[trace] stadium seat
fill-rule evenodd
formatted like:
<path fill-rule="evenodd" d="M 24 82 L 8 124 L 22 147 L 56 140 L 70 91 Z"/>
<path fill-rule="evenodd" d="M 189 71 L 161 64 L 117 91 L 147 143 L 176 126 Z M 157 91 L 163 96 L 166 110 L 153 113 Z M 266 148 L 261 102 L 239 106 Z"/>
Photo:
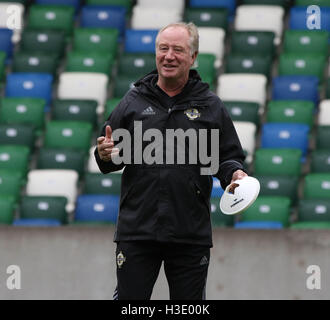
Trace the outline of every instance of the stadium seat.
<path fill-rule="evenodd" d="M 330 125 L 330 99 L 326 100 L 322 100 L 320 103 L 319 108 L 318 121 L 318 125 Z"/>
<path fill-rule="evenodd" d="M 223 8 L 203 8 L 191 7 L 186 9 L 184 13 L 184 21 L 193 22 L 196 26 L 201 27 L 215 27 L 220 28 L 227 31 L 228 23 L 228 13 L 227 9 Z"/>
<path fill-rule="evenodd" d="M 330 222 L 330 199 L 325 199 L 321 200 L 315 199 L 302 199 L 299 201 L 298 208 L 298 213 L 297 220 L 298 222 L 302 222 L 307 221 L 307 222 L 318 221 Z"/>
<path fill-rule="evenodd" d="M 327 53 L 328 47 L 328 34 L 326 31 L 310 30 L 286 30 L 285 32 L 283 44 L 284 52 L 289 53 L 306 53 L 321 54 L 323 55 Z"/>
<path fill-rule="evenodd" d="M 189 3 L 189 7 L 194 8 L 226 8 L 228 11 L 229 16 L 234 16 L 236 7 L 236 1 L 234 0 L 190 0 Z"/>
<path fill-rule="evenodd" d="M 83 72 L 64 72 L 60 74 L 59 79 L 58 91 L 57 98 L 62 99 L 79 99 L 96 100 L 98 104 L 97 112 L 101 114 L 104 112 L 104 105 L 106 101 L 107 95 L 108 77 L 104 74 L 99 73 Z"/>
<path fill-rule="evenodd" d="M 206 82 L 204 79 L 206 79 L 210 78 L 212 82 L 215 80 L 216 76 L 216 69 L 214 68 L 215 60 L 216 58 L 214 54 L 201 53 L 199 53 L 192 68 L 197 70 L 203 81 Z"/>
<path fill-rule="evenodd" d="M 244 221 L 240 222 L 237 222 L 234 224 L 234 228 L 237 229 L 282 229 L 283 227 L 282 223 L 281 222 L 273 221 Z"/>
<path fill-rule="evenodd" d="M 305 229 L 330 229 L 330 222 L 317 222 L 311 221 L 313 222 L 296 222 L 291 224 L 290 227 L 292 229 L 300 229 L 298 230 Z"/>
<path fill-rule="evenodd" d="M 111 54 L 113 57 L 117 57 L 119 31 L 113 28 L 82 28 L 78 27 L 74 29 L 73 44 L 73 49 L 76 51 L 91 52 L 95 52 Z"/>
<path fill-rule="evenodd" d="M 0 124 L 0 145 L 14 145 L 27 146 L 31 151 L 34 147 L 35 141 L 35 131 L 33 126 L 25 124 Z"/>
<path fill-rule="evenodd" d="M 206 53 L 216 55 L 215 68 L 219 68 L 222 64 L 225 48 L 225 32 L 222 28 L 208 27 L 198 27 L 199 37 L 199 53 Z"/>
<path fill-rule="evenodd" d="M 131 22 L 132 29 L 145 30 L 158 30 L 167 25 L 174 22 L 180 22 L 182 19 L 181 14 L 176 9 L 169 6 L 164 7 L 160 9 L 161 8 L 146 7 L 137 5 L 133 7 Z"/>
<path fill-rule="evenodd" d="M 328 150 L 322 149 L 317 149 L 312 152 L 311 155 L 310 172 L 313 173 L 319 173 L 323 172 L 326 173 L 330 173 L 330 147 Z"/>
<path fill-rule="evenodd" d="M 115 78 L 114 82 L 113 95 L 114 98 L 122 98 L 130 89 L 134 87 L 134 83 L 138 80 L 138 77 L 136 76 L 119 75 Z"/>
<path fill-rule="evenodd" d="M 121 185 L 121 175 L 112 173 L 105 175 L 102 173 L 92 173 L 90 172 L 85 174 L 84 183 L 83 194 L 105 194 L 120 195 Z"/>
<path fill-rule="evenodd" d="M 75 12 L 79 12 L 78 11 L 80 7 L 81 0 L 36 0 L 35 3 L 41 5 L 65 5 L 74 7 L 75 11 Z"/>
<path fill-rule="evenodd" d="M 9 62 L 11 58 L 13 53 L 14 45 L 12 41 L 13 33 L 13 31 L 9 29 L 1 29 L 0 27 L 0 51 L 1 51 L 5 52 L 6 56 L 6 62 Z"/>
<path fill-rule="evenodd" d="M 264 175 L 287 176 L 299 176 L 301 173 L 301 163 L 300 161 L 302 153 L 301 149 L 269 148 L 261 148 L 255 151 L 254 170 L 254 174 L 259 175 Z"/>
<path fill-rule="evenodd" d="M 315 137 L 316 143 L 316 148 L 319 149 L 330 149 L 330 143 L 329 145 L 330 137 L 330 125 L 325 126 L 321 125 L 317 126 L 317 129 Z"/>
<path fill-rule="evenodd" d="M 235 121 L 244 121 L 251 122 L 258 126 L 260 122 L 259 115 L 258 110 L 259 112 L 259 104 L 257 103 L 252 102 L 236 101 L 223 101 L 224 104 L 230 115 L 232 120 Z"/>
<path fill-rule="evenodd" d="M 284 196 L 289 197 L 291 201 L 291 205 L 294 206 L 296 203 L 298 196 L 298 190 L 299 176 L 290 176 L 276 175 L 270 174 L 272 175 L 254 175 L 254 177 L 258 179 L 260 184 L 260 196 Z"/>
<path fill-rule="evenodd" d="M 256 200 L 240 217 L 240 222 L 261 222 L 265 221 L 270 222 L 280 222 L 283 227 L 288 227 L 290 220 L 290 200 L 288 197 L 272 196 L 259 196 Z"/>
<path fill-rule="evenodd" d="M 237 31 L 233 30 L 231 38 L 231 54 L 244 54 L 248 55 L 252 54 L 256 54 L 273 57 L 275 52 L 274 40 L 275 36 L 274 32 L 268 31 Z"/>
<path fill-rule="evenodd" d="M 67 54 L 66 71 L 69 72 L 84 72 L 103 73 L 107 75 L 107 76 L 111 76 L 113 64 L 114 64 L 114 58 L 111 54 L 103 52 L 90 52 L 76 51 L 72 51 Z"/>
<path fill-rule="evenodd" d="M 75 121 L 66 121 L 52 120 L 47 122 L 46 127 L 45 133 L 44 146 L 48 148 L 65 148 L 83 151 L 87 153 L 90 147 L 92 132 L 92 126 L 89 122 Z"/>
<path fill-rule="evenodd" d="M 78 173 L 80 177 L 83 175 L 86 155 L 83 151 L 79 150 L 74 150 L 62 148 L 51 148 L 43 147 L 39 149 L 37 160 L 37 169 L 67 169 L 74 170 Z"/>
<path fill-rule="evenodd" d="M 243 149 L 247 153 L 246 160 L 244 160 L 248 163 L 251 163 L 253 156 L 255 148 L 256 138 L 256 129 L 257 129 L 255 124 L 251 122 L 238 121 L 234 121 L 233 123 L 240 141 Z"/>
<path fill-rule="evenodd" d="M 313 26 L 314 24 L 315 18 L 314 13 L 310 12 L 311 13 L 307 12 L 306 7 L 297 6 L 293 6 L 290 10 L 289 17 L 289 29 L 300 30 L 307 30 L 308 28 L 308 22 L 309 20 Z M 320 30 L 329 31 L 330 31 L 330 8 L 326 7 L 320 7 L 320 13 L 321 17 L 320 22 Z"/>
<path fill-rule="evenodd" d="M 221 186 L 221 184 L 218 178 L 212 177 L 213 181 L 213 183 L 211 195 L 212 198 L 217 198 L 218 200 L 219 201 L 221 197 L 224 192 L 224 191 Z"/>
<path fill-rule="evenodd" d="M 282 53 L 279 58 L 279 62 L 278 73 L 280 75 L 299 75 L 316 76 L 322 83 L 325 72 L 326 58 L 325 54 L 320 54 L 322 55 L 317 54 L 299 53 Z"/>
<path fill-rule="evenodd" d="M 310 173 L 305 176 L 304 183 L 303 198 L 306 199 L 326 199 L 330 200 L 330 174 L 328 173 Z"/>
<path fill-rule="evenodd" d="M 6 53 L 4 51 L 0 51 L 0 81 L 1 83 L 4 79 L 5 75 L 5 68 L 6 68 L 5 64 L 6 58 Z"/>
<path fill-rule="evenodd" d="M 56 54 L 60 59 L 63 55 L 65 50 L 66 45 L 65 38 L 65 32 L 60 30 L 48 29 L 44 29 L 40 30 L 36 29 L 29 29 L 27 28 L 23 30 L 21 38 L 20 45 L 20 49 L 22 52 L 34 54 L 37 53 L 51 54 L 49 55 Z"/>
<path fill-rule="evenodd" d="M 232 227 L 234 224 L 234 215 L 224 215 L 220 209 L 219 204 L 220 198 L 211 198 L 210 203 L 210 211 L 211 225 L 214 227 Z"/>
<path fill-rule="evenodd" d="M 99 28 L 114 28 L 118 30 L 119 34 L 119 39 L 124 37 L 126 25 L 126 8 L 119 6 L 106 6 L 92 5 L 82 6 L 81 13 L 80 26 L 90 28 L 90 27 Z"/>
<path fill-rule="evenodd" d="M 26 124 L 34 126 L 37 135 L 40 135 L 44 127 L 45 117 L 44 111 L 46 102 L 44 99 L 38 98 L 25 98 L 8 97 L 0 99 L 0 122 L 7 124 Z"/>
<path fill-rule="evenodd" d="M 4 170 L 0 170 L 0 196 L 3 197 L 13 198 L 13 201 L 15 201 L 15 204 L 19 199 L 21 194 L 21 190 L 23 186 L 24 182 L 24 181 L 20 172 L 16 171 L 8 170 L 2 169 Z"/>
<path fill-rule="evenodd" d="M 172 0 L 164 1 L 144 0 L 137 0 L 137 6 L 145 8 L 152 8 L 161 10 L 169 8 L 169 7 L 181 14 L 182 14 L 185 8 L 185 0 Z"/>
<path fill-rule="evenodd" d="M 312 1 L 312 5 L 313 4 L 317 5 L 321 7 L 323 6 L 325 7 L 329 7 L 330 5 L 329 1 L 327 0 L 316 0 Z M 295 6 L 307 6 L 311 5 L 311 0 L 296 0 L 295 2 Z"/>
<path fill-rule="evenodd" d="M 302 161 L 304 161 L 307 153 L 309 143 L 308 138 L 309 130 L 309 126 L 304 124 L 294 123 L 265 123 L 263 126 L 261 136 L 261 148 L 291 148 L 300 149 L 302 152 Z"/>
<path fill-rule="evenodd" d="M 68 216 L 65 208 L 67 204 L 67 200 L 66 197 L 60 196 L 23 196 L 19 208 L 19 215 L 20 219 L 53 219 L 57 220 L 61 224 L 66 224 L 68 221 Z"/>
<path fill-rule="evenodd" d="M 4 145 L 0 144 L 0 170 L 4 170 L 15 171 L 19 173 L 23 178 L 26 177 L 27 172 L 29 167 L 30 155 L 30 149 L 26 146 Z"/>
<path fill-rule="evenodd" d="M 156 30 L 142 30 L 126 29 L 125 36 L 125 41 L 124 50 L 125 52 L 136 53 L 155 53 L 155 42 L 158 31 Z"/>
<path fill-rule="evenodd" d="M 52 89 L 53 77 L 51 74 L 43 73 L 12 73 L 7 75 L 7 79 L 6 83 L 5 92 L 6 97 L 22 97 L 43 98 L 46 102 L 46 110 L 50 104 L 52 96 Z"/>
<path fill-rule="evenodd" d="M 74 25 L 74 8 L 69 6 L 63 5 L 47 5 L 31 4 L 29 11 L 28 20 L 27 24 L 29 28 L 39 29 L 51 29 L 60 30 L 64 31 L 66 36 L 71 36 Z"/>
<path fill-rule="evenodd" d="M 78 174 L 75 170 L 47 169 L 34 169 L 29 171 L 28 176 L 28 180 L 26 186 L 26 195 L 31 196 L 62 196 L 67 197 L 68 203 L 66 207 L 67 212 L 72 212 L 75 207 L 75 203 L 78 192 Z"/>
<path fill-rule="evenodd" d="M 116 224 L 117 218 L 119 208 L 119 196 L 113 195 L 90 195 L 92 194 L 84 195 L 85 194 L 78 196 L 74 219 L 75 221 L 86 222 L 100 222 Z"/>
<path fill-rule="evenodd" d="M 108 100 L 107 100 L 105 108 L 104 116 L 104 120 L 105 122 L 108 118 L 110 114 L 119 103 L 121 100 L 121 98 L 113 98 Z"/>
<path fill-rule="evenodd" d="M 118 68 L 118 74 L 121 75 L 140 77 L 148 73 L 156 68 L 155 61 L 155 55 L 148 53 L 144 54 L 128 53 L 124 53 L 119 57 Z"/>
<path fill-rule="evenodd" d="M 290 0 L 242 0 L 242 3 L 245 4 L 262 5 L 275 5 L 280 6 L 285 8 L 290 4 Z"/>
<path fill-rule="evenodd" d="M 0 196 L 0 225 L 3 224 L 8 224 L 8 225 L 12 224 L 14 220 L 15 204 L 15 200 L 13 197 L 7 196 Z M 0 186 L 1 188 L 1 183 Z"/>
<path fill-rule="evenodd" d="M 284 24 L 284 15 L 285 11 L 281 6 L 267 5 L 242 5 L 237 7 L 235 19 L 235 30 L 244 31 L 270 31 L 275 33 L 275 43 L 278 44 L 282 35 Z"/>
<path fill-rule="evenodd" d="M 15 219 L 12 224 L 13 226 L 26 227 L 57 227 L 61 225 L 61 223 L 56 219 L 49 219 L 43 218 L 45 219 L 39 218 L 23 218 L 21 219 Z"/>
<path fill-rule="evenodd" d="M 330 99 L 330 78 L 328 78 L 326 82 L 325 95 L 326 99 Z"/>
<path fill-rule="evenodd" d="M 267 122 L 297 123 L 300 123 L 308 125 L 311 128 L 314 122 L 314 105 L 311 101 L 279 100 L 273 100 L 268 103 L 267 116 Z"/>
<path fill-rule="evenodd" d="M 52 105 L 51 112 L 52 120 L 69 121 L 82 121 L 91 123 L 94 128 L 97 123 L 97 116 L 96 111 L 97 105 L 97 101 L 93 100 L 66 99 L 54 99 Z"/>
<path fill-rule="evenodd" d="M 45 53 L 38 53 L 20 52 L 16 52 L 13 58 L 12 67 L 12 71 L 15 72 L 39 73 L 48 73 L 54 76 L 56 72 L 58 65 L 57 54 Z"/>
<path fill-rule="evenodd" d="M 258 74 L 221 74 L 218 79 L 218 84 L 217 93 L 220 98 L 224 101 L 228 100 L 237 101 L 250 102 L 254 102 L 259 104 L 261 109 L 263 109 L 265 105 L 266 99 L 266 89 L 267 79 L 264 75 Z"/>
<path fill-rule="evenodd" d="M 227 73 L 242 73 L 263 74 L 268 78 L 271 72 L 272 62 L 271 56 L 261 55 L 260 54 L 256 55 L 241 53 L 237 53 L 233 54 L 229 54 L 226 60 L 225 71 Z"/>
<path fill-rule="evenodd" d="M 7 28 L 13 31 L 13 36 L 12 41 L 15 43 L 19 42 L 21 33 L 21 31 L 24 27 L 24 16 L 25 8 L 23 4 L 17 2 L 13 3 L 9 2 L 5 1 L 7 2 L 0 2 L 0 28 L 4 28 L 7 29 Z"/>
<path fill-rule="evenodd" d="M 303 100 L 312 101 L 317 106 L 319 98 L 318 87 L 318 78 L 314 76 L 290 76 L 278 76 L 273 79 L 272 98 L 274 100 Z"/>
<path fill-rule="evenodd" d="M 99 5 L 106 6 L 104 5 L 118 6 L 122 6 L 126 8 L 126 9 L 128 13 L 131 8 L 132 4 L 132 1 L 130 0 L 87 0 L 85 1 L 87 5 Z"/>

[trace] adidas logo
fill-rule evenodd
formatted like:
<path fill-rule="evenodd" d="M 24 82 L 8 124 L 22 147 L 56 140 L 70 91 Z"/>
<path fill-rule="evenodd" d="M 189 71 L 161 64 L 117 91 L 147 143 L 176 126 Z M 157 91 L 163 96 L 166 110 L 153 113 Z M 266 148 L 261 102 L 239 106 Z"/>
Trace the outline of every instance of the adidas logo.
<path fill-rule="evenodd" d="M 141 114 L 144 115 L 154 115 L 156 114 L 152 107 L 150 106 L 145 109 L 144 110 Z"/>
<path fill-rule="evenodd" d="M 203 256 L 200 262 L 201 267 L 203 265 L 207 265 L 209 263 L 207 257 L 205 256 Z"/>

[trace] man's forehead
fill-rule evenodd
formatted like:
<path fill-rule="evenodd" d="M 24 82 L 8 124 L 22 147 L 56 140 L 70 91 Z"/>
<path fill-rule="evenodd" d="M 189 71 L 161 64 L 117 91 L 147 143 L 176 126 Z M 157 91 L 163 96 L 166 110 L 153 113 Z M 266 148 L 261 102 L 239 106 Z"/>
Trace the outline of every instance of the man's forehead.
<path fill-rule="evenodd" d="M 159 36 L 159 42 L 165 42 L 169 41 L 173 42 L 177 42 L 177 43 L 182 45 L 183 44 L 182 41 L 189 41 L 189 35 L 188 31 L 184 28 L 179 26 L 173 26 L 175 27 L 170 27 L 161 32 Z"/>

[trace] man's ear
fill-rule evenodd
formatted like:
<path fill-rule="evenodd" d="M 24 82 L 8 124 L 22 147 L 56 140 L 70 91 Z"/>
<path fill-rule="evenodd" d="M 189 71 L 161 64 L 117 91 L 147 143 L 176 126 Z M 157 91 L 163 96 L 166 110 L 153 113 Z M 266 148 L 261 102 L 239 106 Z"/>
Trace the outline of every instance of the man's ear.
<path fill-rule="evenodd" d="M 193 66 L 197 57 L 198 53 L 197 51 L 193 53 L 192 58 L 193 59 L 192 66 Z"/>

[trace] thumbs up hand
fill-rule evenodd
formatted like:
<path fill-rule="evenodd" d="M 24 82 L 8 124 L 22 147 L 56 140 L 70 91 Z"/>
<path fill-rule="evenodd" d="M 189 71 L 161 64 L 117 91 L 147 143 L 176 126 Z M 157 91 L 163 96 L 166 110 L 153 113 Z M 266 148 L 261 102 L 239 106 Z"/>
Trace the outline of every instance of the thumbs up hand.
<path fill-rule="evenodd" d="M 97 147 L 98 153 L 102 161 L 110 161 L 112 157 L 113 157 L 119 154 L 119 150 L 118 148 L 114 148 L 114 142 L 112 136 L 112 130 L 110 125 L 107 125 L 105 129 L 105 136 L 98 137 L 97 140 Z"/>

